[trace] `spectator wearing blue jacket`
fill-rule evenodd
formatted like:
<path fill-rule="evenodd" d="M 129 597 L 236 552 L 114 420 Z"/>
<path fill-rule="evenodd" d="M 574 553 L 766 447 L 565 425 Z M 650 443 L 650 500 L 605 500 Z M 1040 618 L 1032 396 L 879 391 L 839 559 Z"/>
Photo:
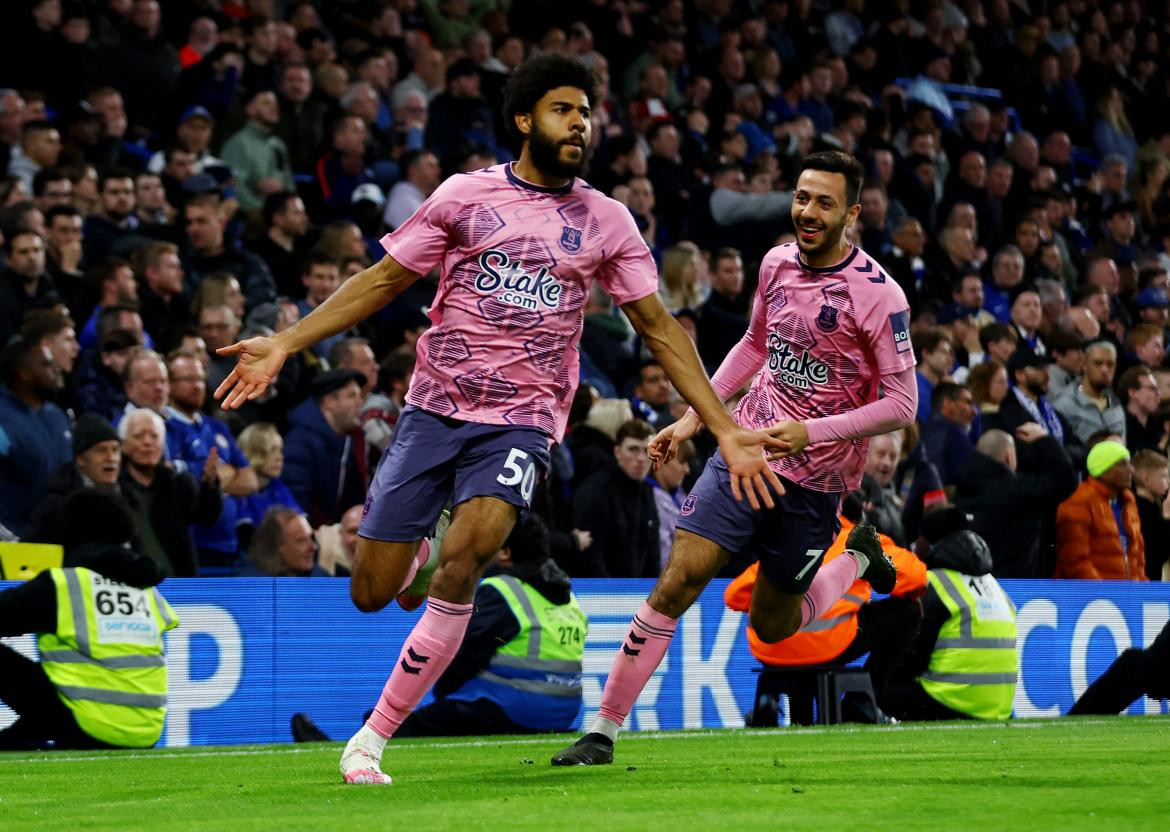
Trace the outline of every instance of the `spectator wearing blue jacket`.
<path fill-rule="evenodd" d="M 0 523 L 20 536 L 33 509 L 41 499 L 48 478 L 72 459 L 72 437 L 68 418 L 52 401 L 62 390 L 64 382 L 62 371 L 53 359 L 48 347 L 16 335 L 4 348 L 0 356 L 0 375 L 4 384 L 0 388 Z"/>
<path fill-rule="evenodd" d="M 178 468 L 181 463 L 194 477 L 202 472 L 213 449 L 218 453 L 218 475 L 224 494 L 231 497 L 245 497 L 257 492 L 259 485 L 256 472 L 240 449 L 226 424 L 201 412 L 206 396 L 206 377 L 202 362 L 193 354 L 179 353 L 172 356 L 168 363 L 171 386 L 170 406 L 165 410 L 168 455 Z M 236 526 L 238 503 L 234 500 L 225 500 L 217 520 L 211 524 L 195 524 L 192 529 L 201 567 L 225 568 L 233 566 L 239 554 Z"/>
<path fill-rule="evenodd" d="M 338 522 L 343 512 L 354 504 L 363 503 L 368 482 L 364 437 L 359 424 L 359 414 L 363 402 L 362 389 L 366 382 L 364 375 L 354 370 L 336 368 L 317 375 L 310 386 L 311 398 L 301 403 L 290 415 L 291 428 L 285 439 L 285 479 L 296 501 L 307 510 L 311 524 L 315 527 Z"/>
<path fill-rule="evenodd" d="M 949 381 L 940 381 L 932 390 L 932 413 L 922 430 L 921 440 L 927 459 L 937 467 L 944 486 L 953 485 L 957 482 L 959 468 L 971 452 L 973 445 L 970 435 L 970 426 L 975 417 L 973 394 L 967 386 Z"/>
<path fill-rule="evenodd" d="M 940 327 L 921 331 L 913 337 L 912 342 L 917 361 L 916 376 L 918 391 L 917 421 L 925 427 L 932 413 L 933 389 L 948 376 L 955 362 L 954 348 L 949 333 Z"/>
<path fill-rule="evenodd" d="M 256 423 L 245 428 L 238 437 L 239 447 L 256 473 L 260 489 L 247 496 L 230 498 L 236 505 L 237 524 L 247 523 L 258 528 L 268 509 L 273 506 L 285 506 L 303 514 L 303 510 L 282 478 L 284 463 L 284 442 L 275 425 L 268 423 Z"/>

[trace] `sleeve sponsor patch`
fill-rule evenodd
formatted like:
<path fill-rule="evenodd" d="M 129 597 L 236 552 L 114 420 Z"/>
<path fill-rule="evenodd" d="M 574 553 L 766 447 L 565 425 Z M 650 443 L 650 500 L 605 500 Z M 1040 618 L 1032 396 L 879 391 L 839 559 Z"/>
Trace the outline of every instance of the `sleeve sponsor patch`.
<path fill-rule="evenodd" d="M 910 333 L 910 317 L 909 310 L 904 310 L 890 315 L 889 320 L 896 353 L 901 354 L 908 352 L 912 349 Z"/>

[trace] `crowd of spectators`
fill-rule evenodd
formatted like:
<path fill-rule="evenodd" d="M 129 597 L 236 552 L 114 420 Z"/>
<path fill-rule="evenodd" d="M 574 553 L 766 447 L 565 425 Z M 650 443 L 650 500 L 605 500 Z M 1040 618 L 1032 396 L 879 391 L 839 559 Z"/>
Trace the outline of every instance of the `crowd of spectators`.
<path fill-rule="evenodd" d="M 609 0 L 558 4 L 528 0 L 24 0 L 6 5 L 0 44 L 0 275 L 0 525 L 14 538 L 53 542 L 65 497 L 76 488 L 118 488 L 135 508 L 139 545 L 173 575 L 347 575 L 366 485 L 400 414 L 438 275 L 426 276 L 369 321 L 291 358 L 267 396 L 227 414 L 209 396 L 234 364 L 213 351 L 240 338 L 283 330 L 327 299 L 340 283 L 381 256 L 380 236 L 402 224 L 445 177 L 513 159 L 499 108 L 507 75 L 529 55 L 553 50 L 576 56 L 594 70 L 591 184 L 628 206 L 660 269 L 660 292 L 712 372 L 745 330 L 762 254 L 791 237 L 790 192 L 801 157 L 820 148 L 855 153 L 868 170 L 850 239 L 876 257 L 909 297 L 920 394 L 918 425 L 872 442 L 863 495 L 870 514 L 897 543 L 913 544 L 924 512 L 949 501 L 964 509 L 991 547 L 997 577 L 1162 577 L 1169 541 L 1170 370 L 1165 363 L 1170 274 L 1170 21 L 1165 4 L 1132 0 Z M 581 390 L 534 505 L 549 525 L 553 555 L 572 576 L 656 576 L 689 483 L 713 448 L 702 435 L 672 469 L 649 473 L 645 442 L 685 407 L 608 296 L 596 287 L 584 308 Z M 1097 547 L 1110 564 L 1061 551 L 1068 540 Z M 1091 514 L 1092 538 L 1067 525 Z"/>

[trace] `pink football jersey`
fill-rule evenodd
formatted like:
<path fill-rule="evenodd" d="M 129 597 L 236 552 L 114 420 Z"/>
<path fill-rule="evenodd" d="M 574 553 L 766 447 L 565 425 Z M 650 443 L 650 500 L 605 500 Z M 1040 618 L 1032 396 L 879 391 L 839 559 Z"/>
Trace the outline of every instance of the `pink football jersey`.
<path fill-rule="evenodd" d="M 793 242 L 772 249 L 764 258 L 747 338 L 766 359 L 734 413 L 736 421 L 747 428 L 762 428 L 783 420 L 801 421 L 843 413 L 877 400 L 881 374 L 895 374 L 915 365 L 910 339 L 908 302 L 899 286 L 863 250 L 856 248 L 837 266 L 817 269 L 803 264 Z M 797 455 L 772 463 L 777 473 L 802 486 L 825 493 L 854 490 L 860 483 L 866 460 L 868 439 L 813 444 Z M 716 390 L 725 398 L 736 391 L 722 389 L 717 377 Z"/>
<path fill-rule="evenodd" d="M 579 375 L 578 345 L 583 325 L 583 308 L 593 281 L 598 280 L 619 305 L 645 297 L 657 290 L 657 269 L 628 209 L 577 179 L 557 189 L 536 186 L 517 177 L 508 163 L 448 178 L 399 229 L 381 239 L 387 253 L 406 268 L 424 275 L 439 264 L 442 276 L 429 315 L 433 325 L 417 343 L 418 360 L 406 401 L 429 412 L 466 421 L 536 427 L 558 441 L 562 437 Z"/>

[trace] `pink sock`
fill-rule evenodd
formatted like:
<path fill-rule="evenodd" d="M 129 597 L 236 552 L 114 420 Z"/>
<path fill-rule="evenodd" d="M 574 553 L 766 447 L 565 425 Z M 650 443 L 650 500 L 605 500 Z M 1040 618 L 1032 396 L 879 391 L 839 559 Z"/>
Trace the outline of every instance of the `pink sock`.
<path fill-rule="evenodd" d="M 619 726 L 623 724 L 638 696 L 664 657 L 675 631 L 677 620 L 656 611 L 644 601 L 632 620 L 630 631 L 615 658 L 602 695 L 598 716 L 611 720 Z"/>
<path fill-rule="evenodd" d="M 801 628 L 806 627 L 839 600 L 858 577 L 858 562 L 846 552 L 820 568 L 813 580 L 803 600 Z"/>
<path fill-rule="evenodd" d="M 403 646 L 399 659 L 367 723 L 370 728 L 383 737 L 390 737 L 419 702 L 453 659 L 465 633 L 473 608 L 473 604 L 455 604 L 430 597 L 427 601 L 426 609 Z"/>
<path fill-rule="evenodd" d="M 430 554 L 430 545 L 428 540 L 425 539 L 421 541 L 415 556 L 412 561 L 398 594 L 401 594 L 413 581 L 422 565 L 426 562 Z"/>

